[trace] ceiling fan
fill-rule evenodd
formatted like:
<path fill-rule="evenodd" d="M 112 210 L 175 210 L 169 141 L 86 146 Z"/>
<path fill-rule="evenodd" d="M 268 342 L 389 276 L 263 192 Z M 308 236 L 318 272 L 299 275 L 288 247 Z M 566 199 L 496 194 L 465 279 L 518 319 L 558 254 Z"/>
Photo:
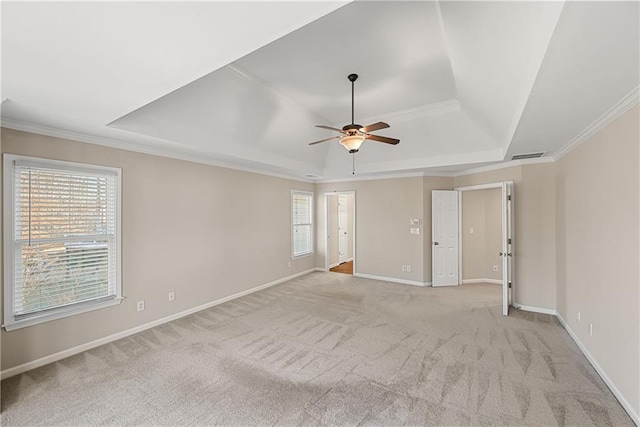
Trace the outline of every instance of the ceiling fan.
<path fill-rule="evenodd" d="M 359 151 L 360 147 L 365 140 L 370 140 L 394 145 L 398 144 L 400 140 L 393 138 L 370 134 L 370 132 L 391 127 L 387 123 L 379 122 L 366 126 L 359 125 L 354 123 L 354 82 L 358 79 L 358 74 L 350 74 L 348 78 L 352 85 L 352 101 L 351 106 L 352 120 L 351 124 L 346 125 L 341 129 L 323 125 L 316 125 L 316 127 L 337 131 L 340 135 L 335 136 L 310 143 L 308 145 L 313 145 L 328 141 L 335 139 L 339 139 L 340 144 L 351 153 L 355 153 Z"/>

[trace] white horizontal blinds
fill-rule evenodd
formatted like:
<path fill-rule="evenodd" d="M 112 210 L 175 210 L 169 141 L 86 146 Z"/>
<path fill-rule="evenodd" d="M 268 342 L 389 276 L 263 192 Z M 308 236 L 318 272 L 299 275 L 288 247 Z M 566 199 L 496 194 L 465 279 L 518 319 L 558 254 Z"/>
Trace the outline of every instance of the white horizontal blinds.
<path fill-rule="evenodd" d="M 14 180 L 15 190 L 15 203 L 14 314 L 16 318 L 46 310 L 116 295 L 116 175 L 105 171 L 74 171 L 35 167 L 31 165 L 16 163 Z"/>
<path fill-rule="evenodd" d="M 292 210 L 293 244 L 293 256 L 297 256 L 310 253 L 312 252 L 312 195 L 309 193 L 295 192 L 292 195 Z"/>

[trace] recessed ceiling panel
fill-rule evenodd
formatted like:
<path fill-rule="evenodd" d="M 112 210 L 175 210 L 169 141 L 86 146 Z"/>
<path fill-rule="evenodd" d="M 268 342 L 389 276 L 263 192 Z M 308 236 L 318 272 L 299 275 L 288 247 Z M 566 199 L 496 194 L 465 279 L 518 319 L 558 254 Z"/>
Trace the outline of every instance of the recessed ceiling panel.
<path fill-rule="evenodd" d="M 267 85 L 274 87 L 333 124 L 350 123 L 351 113 L 350 103 L 351 85 L 346 76 L 354 72 L 360 76 L 355 85 L 356 101 L 355 109 L 356 119 L 405 109 L 455 98 L 455 88 L 450 65 L 444 42 L 437 3 L 420 1 L 364 1 L 353 2 L 274 42 L 236 61 L 236 65 L 256 76 Z"/>

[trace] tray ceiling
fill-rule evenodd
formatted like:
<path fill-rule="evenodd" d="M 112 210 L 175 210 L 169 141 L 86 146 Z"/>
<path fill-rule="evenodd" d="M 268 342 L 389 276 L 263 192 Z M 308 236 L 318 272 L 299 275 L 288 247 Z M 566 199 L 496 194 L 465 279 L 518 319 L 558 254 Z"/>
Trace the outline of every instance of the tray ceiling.
<path fill-rule="evenodd" d="M 331 132 L 313 127 L 316 123 L 340 127 L 350 122 L 350 72 L 361 75 L 355 86 L 355 122 L 365 125 L 382 119 L 392 126 L 377 133 L 402 139 L 397 147 L 366 141 L 356 158 L 358 172 L 365 174 L 449 171 L 510 160 L 512 154 L 541 151 L 552 157 L 615 105 L 638 90 L 639 39 L 638 2 L 353 2 L 71 3 L 2 3 L 2 99 L 2 125 L 29 130 L 72 132 L 88 141 L 299 178 L 313 175 L 325 180 L 351 176 L 351 156 L 336 141 L 309 147 L 306 143 L 331 136 Z"/>

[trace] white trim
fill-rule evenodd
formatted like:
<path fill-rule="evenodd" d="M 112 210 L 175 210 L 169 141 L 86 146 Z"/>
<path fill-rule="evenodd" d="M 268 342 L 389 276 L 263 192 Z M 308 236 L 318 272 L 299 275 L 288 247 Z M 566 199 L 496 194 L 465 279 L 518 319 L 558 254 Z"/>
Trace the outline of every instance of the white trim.
<path fill-rule="evenodd" d="M 390 282 L 403 284 L 423 287 L 428 285 L 426 283 L 422 282 L 403 279 L 393 278 L 374 275 L 359 273 L 354 273 L 353 276 L 361 278 Z"/>
<path fill-rule="evenodd" d="M 338 262 L 336 263 L 332 264 L 331 263 L 328 267 L 329 270 L 340 265 L 342 263 Z"/>
<path fill-rule="evenodd" d="M 502 188 L 503 183 L 501 182 L 495 182 L 497 183 L 492 183 L 475 185 L 462 187 L 458 187 L 454 188 L 454 190 L 459 191 L 470 191 L 481 190 L 497 188 Z"/>
<path fill-rule="evenodd" d="M 68 349 L 1 371 L 0 376 L 2 380 L 45 365 L 77 354 L 117 340 L 178 319 L 197 312 L 244 296 L 319 270 L 315 267 L 262 285 L 221 298 L 193 308 L 182 311 L 127 330 L 123 331 Z"/>
<path fill-rule="evenodd" d="M 466 279 L 462 280 L 462 284 L 487 283 L 503 285 L 503 281 L 502 280 L 483 278 L 479 278 L 481 279 Z"/>
<path fill-rule="evenodd" d="M 596 360 L 594 356 L 590 353 L 560 314 L 556 313 L 557 318 L 568 333 L 597 372 L 625 410 L 636 425 L 640 425 L 640 418 L 631 405 L 617 388 Z"/>
<path fill-rule="evenodd" d="M 565 145 L 554 153 L 553 159 L 557 161 L 561 158 L 596 134 L 637 104 L 640 100 L 640 85 L 625 96 L 602 115 Z"/>
<path fill-rule="evenodd" d="M 172 142 L 157 138 L 152 138 L 159 143 L 153 146 L 149 146 L 140 143 L 119 141 L 115 139 L 97 136 L 24 122 L 11 119 L 2 118 L 0 123 L 1 127 L 30 133 L 97 145 L 161 157 L 185 161 L 262 175 L 310 183 L 314 183 L 315 179 L 300 176 L 293 174 L 279 173 L 261 169 L 238 165 L 227 161 L 219 160 L 201 153 L 190 153 L 167 147 L 162 147 L 161 144 L 176 144 Z"/>
<path fill-rule="evenodd" d="M 505 161 L 491 165 L 474 168 L 456 172 L 452 173 L 454 177 L 458 177 L 468 175 L 498 170 L 508 168 L 521 166 L 533 164 L 548 163 L 552 163 L 556 160 L 551 157 L 541 157 L 539 158 L 518 160 L 512 161 Z"/>
<path fill-rule="evenodd" d="M 354 257 L 348 257 L 346 262 L 352 262 L 354 261 Z"/>
<path fill-rule="evenodd" d="M 514 303 L 513 306 L 514 308 L 525 311 L 552 315 L 557 315 L 557 311 L 553 309 L 529 306 L 522 305 L 518 303 Z"/>
<path fill-rule="evenodd" d="M 405 173 L 399 172 L 401 173 L 392 173 L 381 175 L 364 174 L 355 176 L 355 175 L 346 176 L 341 178 L 327 179 L 318 178 L 314 182 L 319 184 L 324 183 L 333 183 L 365 181 L 374 180 L 389 179 L 402 178 L 421 177 L 425 176 L 423 172 L 409 172 Z"/>

